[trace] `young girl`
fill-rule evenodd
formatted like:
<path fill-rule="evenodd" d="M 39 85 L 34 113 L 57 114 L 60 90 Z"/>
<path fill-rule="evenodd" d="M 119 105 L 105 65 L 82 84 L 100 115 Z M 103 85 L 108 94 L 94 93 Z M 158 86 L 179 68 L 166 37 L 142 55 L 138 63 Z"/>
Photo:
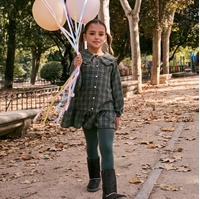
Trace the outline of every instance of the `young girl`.
<path fill-rule="evenodd" d="M 83 34 L 82 33 L 83 40 L 87 42 L 87 49 L 82 51 L 74 60 L 72 66 L 72 72 L 77 66 L 81 66 L 74 93 L 76 94 L 72 99 L 69 108 L 64 114 L 61 125 L 62 127 L 67 128 L 71 126 L 78 128 L 82 127 L 84 132 L 87 148 L 87 158 L 89 177 L 90 179 L 87 188 L 88 192 L 94 192 L 98 190 L 100 182 L 100 168 L 98 150 L 98 144 L 100 149 L 102 174 L 103 199 L 125 199 L 126 195 L 117 194 L 116 177 L 114 168 L 113 143 L 115 130 L 117 130 L 119 125 L 119 119 L 123 111 L 124 101 L 119 72 L 116 59 L 112 56 L 113 52 L 110 46 L 112 41 L 111 36 L 107 33 L 105 24 L 98 19 L 94 19 L 86 24 Z M 102 46 L 106 40 L 109 46 L 109 51 L 111 54 L 102 51 Z"/>

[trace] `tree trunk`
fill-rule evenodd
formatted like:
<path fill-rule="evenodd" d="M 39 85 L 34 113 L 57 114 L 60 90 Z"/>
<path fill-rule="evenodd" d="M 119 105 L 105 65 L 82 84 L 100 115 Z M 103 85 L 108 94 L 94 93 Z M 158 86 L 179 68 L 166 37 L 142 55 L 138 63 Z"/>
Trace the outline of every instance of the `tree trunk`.
<path fill-rule="evenodd" d="M 160 72 L 160 67 L 161 51 L 161 28 L 156 28 L 155 30 L 154 28 L 153 35 L 153 58 L 151 72 L 151 84 L 153 85 L 157 85 L 159 84 Z"/>
<path fill-rule="evenodd" d="M 153 56 L 151 72 L 151 84 L 154 85 L 158 85 L 160 81 L 159 82 L 160 76 L 160 68 L 161 50 L 161 36 L 162 30 L 160 24 L 160 13 L 159 0 L 156 0 L 156 5 L 155 3 L 156 9 L 156 26 L 153 31 Z"/>
<path fill-rule="evenodd" d="M 109 8 L 109 4 L 110 0 L 100 0 L 100 9 L 98 15 L 98 19 L 100 20 L 105 24 L 107 29 L 107 33 L 110 34 L 110 17 Z M 103 47 L 102 45 L 102 50 L 108 52 L 108 47 L 107 43 L 104 43 Z"/>
<path fill-rule="evenodd" d="M 14 67 L 15 56 L 16 42 L 16 38 L 15 40 L 16 34 L 16 14 L 14 9 L 11 9 L 9 13 L 8 14 L 8 21 L 9 19 L 8 28 L 8 34 L 7 51 L 7 57 L 6 62 L 5 77 L 4 88 L 11 88 L 13 87 L 13 83 Z"/>
<path fill-rule="evenodd" d="M 163 73 L 165 74 L 169 74 L 169 54 L 170 38 L 171 30 L 173 23 L 175 11 L 174 9 L 171 14 L 169 22 L 166 22 L 167 25 L 163 28 L 163 38 L 162 36 L 163 40 Z"/>
<path fill-rule="evenodd" d="M 40 60 L 42 52 L 42 51 L 41 47 L 35 48 L 37 47 L 33 47 L 32 50 L 32 64 L 31 79 L 31 84 L 34 85 L 36 80 L 36 76 L 37 77 L 40 64 Z"/>
<path fill-rule="evenodd" d="M 142 91 L 142 82 L 141 63 L 141 54 L 140 50 L 139 31 L 138 25 L 139 19 L 139 14 L 140 10 L 141 0 L 136 1 L 135 6 L 133 11 L 131 8 L 127 0 L 120 0 L 122 6 L 124 10 L 129 22 L 129 26 L 131 43 L 132 64 L 133 78 L 133 80 L 138 80 L 138 92 L 141 93 Z"/>
<path fill-rule="evenodd" d="M 130 30 L 131 47 L 132 61 L 133 79 L 134 80 L 138 80 L 138 92 L 141 93 L 142 91 L 142 84 L 141 61 L 141 55 L 140 48 L 139 35 L 138 26 L 139 18 L 136 14 L 136 16 L 129 16 L 128 18 Z"/>

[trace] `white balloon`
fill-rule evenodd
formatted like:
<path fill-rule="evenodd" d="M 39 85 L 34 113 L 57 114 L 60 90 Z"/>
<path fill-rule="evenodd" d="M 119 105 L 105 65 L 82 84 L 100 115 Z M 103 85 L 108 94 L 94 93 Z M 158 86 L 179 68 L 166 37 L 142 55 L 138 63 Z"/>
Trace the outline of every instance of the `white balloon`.
<path fill-rule="evenodd" d="M 84 11 L 83 15 L 82 20 L 81 20 L 83 24 L 85 24 L 89 21 L 95 18 L 98 14 L 100 7 L 100 0 L 87 0 L 87 2 Z M 67 0 L 66 2 L 66 6 L 69 14 L 71 18 L 77 22 L 81 21 L 80 20 L 81 15 L 84 5 L 85 0 Z"/>
<path fill-rule="evenodd" d="M 35 0 L 32 9 L 33 16 L 37 24 L 45 30 L 54 31 L 59 29 L 59 27 L 54 18 L 42 0 Z M 61 26 L 63 26 L 66 20 L 66 16 L 64 12 L 63 3 L 62 5 L 62 0 L 46 0 L 47 3 L 51 9 L 54 13 L 58 22 Z"/>

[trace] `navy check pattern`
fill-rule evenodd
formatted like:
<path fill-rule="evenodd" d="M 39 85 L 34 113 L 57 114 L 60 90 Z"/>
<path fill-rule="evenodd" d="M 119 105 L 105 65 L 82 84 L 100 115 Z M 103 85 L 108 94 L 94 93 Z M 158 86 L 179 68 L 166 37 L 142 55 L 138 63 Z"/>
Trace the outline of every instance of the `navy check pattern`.
<path fill-rule="evenodd" d="M 116 58 L 106 52 L 103 56 L 92 55 L 88 50 L 81 51 L 83 61 L 78 79 L 76 84 L 75 91 L 75 95 L 72 99 L 68 110 L 64 114 L 61 125 L 62 127 L 67 128 L 71 126 L 78 128 L 82 127 L 86 128 L 90 128 L 94 125 L 100 128 L 115 128 L 115 121 L 116 115 L 118 118 L 122 114 L 124 103 L 123 93 L 120 79 L 120 75 L 118 67 Z M 73 71 L 73 63 L 71 66 L 71 71 Z"/>

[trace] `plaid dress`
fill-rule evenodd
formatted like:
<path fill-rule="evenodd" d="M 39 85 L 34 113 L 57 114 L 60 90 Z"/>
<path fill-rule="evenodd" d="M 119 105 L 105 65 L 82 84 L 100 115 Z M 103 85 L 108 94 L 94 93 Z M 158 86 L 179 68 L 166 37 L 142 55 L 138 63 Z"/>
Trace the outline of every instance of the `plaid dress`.
<path fill-rule="evenodd" d="M 91 54 L 88 50 L 84 50 L 81 52 L 83 61 L 80 69 L 80 73 L 76 85 L 74 92 L 75 96 L 71 100 L 68 110 L 64 113 L 61 124 L 63 128 L 73 127 L 78 128 L 83 127 L 89 129 L 95 126 L 98 128 L 115 128 L 115 118 L 120 116 L 122 114 L 124 103 L 123 93 L 120 79 L 120 75 L 119 70 L 117 64 L 117 60 L 111 55 L 108 52 L 101 56 Z M 71 71 L 73 71 L 73 62 L 71 66 Z"/>

